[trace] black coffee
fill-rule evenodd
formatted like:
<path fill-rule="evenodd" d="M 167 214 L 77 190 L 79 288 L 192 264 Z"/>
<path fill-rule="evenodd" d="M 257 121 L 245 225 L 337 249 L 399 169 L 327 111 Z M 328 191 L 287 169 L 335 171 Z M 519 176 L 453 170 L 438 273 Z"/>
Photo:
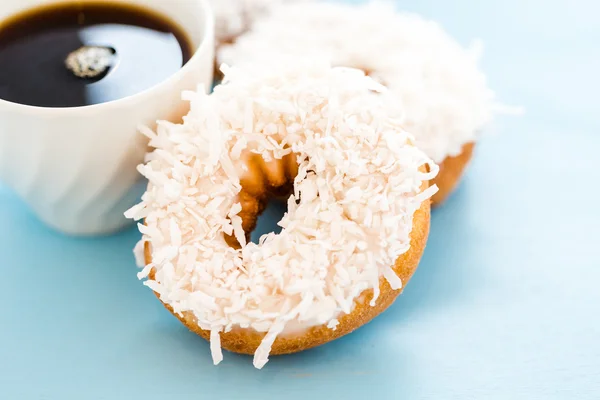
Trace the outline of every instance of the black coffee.
<path fill-rule="evenodd" d="M 192 46 L 184 33 L 175 23 L 164 17 L 144 8 L 105 1 L 73 1 L 34 9 L 0 22 L 0 99 L 27 105 L 49 107 L 73 107 L 103 103 L 136 94 L 163 81 L 182 67 L 189 59 L 192 53 Z"/>

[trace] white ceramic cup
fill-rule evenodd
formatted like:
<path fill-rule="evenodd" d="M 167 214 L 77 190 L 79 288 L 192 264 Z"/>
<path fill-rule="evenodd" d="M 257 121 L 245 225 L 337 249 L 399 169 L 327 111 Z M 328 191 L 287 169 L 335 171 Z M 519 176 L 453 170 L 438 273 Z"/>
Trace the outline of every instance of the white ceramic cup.
<path fill-rule="evenodd" d="M 147 90 L 126 98 L 96 105 L 68 108 L 48 108 L 27 106 L 0 100 L 0 182 L 13 189 L 46 224 L 66 234 L 83 235 L 107 234 L 118 230 L 130 223 L 122 213 L 136 202 L 145 185 L 135 167 L 144 160 L 147 142 L 137 129 L 141 123 L 152 127 L 156 120 L 178 121 L 189 108 L 181 99 L 181 92 L 204 84 L 207 89 L 211 87 L 214 62 L 214 19 L 207 0 L 109 0 L 113 2 L 142 5 L 170 18 L 185 31 L 195 50 L 187 64 L 165 81 Z M 71 2 L 75 0 L 0 0 L 0 21 L 23 10 L 45 4 Z"/>

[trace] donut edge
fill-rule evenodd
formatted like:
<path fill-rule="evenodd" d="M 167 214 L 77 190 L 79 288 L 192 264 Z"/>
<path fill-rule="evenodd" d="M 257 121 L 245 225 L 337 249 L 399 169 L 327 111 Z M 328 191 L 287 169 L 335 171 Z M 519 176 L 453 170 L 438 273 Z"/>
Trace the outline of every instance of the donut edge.
<path fill-rule="evenodd" d="M 423 202 L 421 206 L 414 214 L 410 249 L 396 260 L 393 270 L 402 281 L 403 287 L 398 290 L 392 290 L 386 279 L 380 278 L 380 294 L 375 306 L 368 305 L 373 295 L 373 290 L 369 289 L 362 294 L 363 301 L 355 303 L 355 307 L 351 313 L 338 318 L 339 323 L 334 331 L 325 325 L 313 327 L 300 334 L 278 336 L 271 349 L 270 355 L 278 355 L 296 353 L 325 344 L 348 334 L 365 325 L 388 308 L 402 292 L 418 266 L 426 245 L 430 226 L 430 213 L 431 205 L 429 200 Z M 266 334 L 250 329 L 237 328 L 227 333 L 221 332 L 220 336 L 222 348 L 231 352 L 243 354 L 253 355 Z M 191 331 L 206 340 L 210 341 L 210 331 L 204 330 L 199 327 L 194 316 L 191 312 L 185 312 L 180 315 L 174 312 L 171 306 L 161 301 L 164 307 Z M 151 263 L 151 253 L 149 243 L 145 243 L 144 252 L 146 264 Z M 154 269 L 149 275 L 149 280 L 154 280 Z M 154 293 L 160 299 L 159 295 Z"/>
<path fill-rule="evenodd" d="M 471 142 L 464 145 L 460 154 L 453 157 L 447 157 L 439 166 L 439 172 L 435 179 L 431 183 L 436 184 L 439 190 L 431 197 L 432 207 L 437 207 L 442 205 L 457 188 L 464 174 L 466 168 L 472 159 L 475 146 L 475 142 Z"/>

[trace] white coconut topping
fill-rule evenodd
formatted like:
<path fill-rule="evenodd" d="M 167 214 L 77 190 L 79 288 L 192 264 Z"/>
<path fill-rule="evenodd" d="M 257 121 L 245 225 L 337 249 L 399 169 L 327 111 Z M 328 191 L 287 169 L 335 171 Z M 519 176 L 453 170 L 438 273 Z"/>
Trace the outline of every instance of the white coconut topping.
<path fill-rule="evenodd" d="M 374 289 L 376 298 L 382 276 L 397 288 L 402 284 L 392 268 L 396 259 L 409 249 L 413 215 L 425 200 L 435 193 L 435 187 L 422 191 L 422 184 L 436 176 L 438 168 L 424 153 L 409 144 L 411 138 L 388 113 L 389 102 L 385 88 L 359 70 L 330 67 L 328 63 L 296 61 L 292 64 L 271 63 L 271 67 L 223 68 L 225 79 L 209 96 L 202 91 L 185 93 L 184 98 L 191 101 L 191 110 L 180 125 L 159 122 L 157 131 L 143 130 L 155 149 L 138 169 L 151 182 L 140 203 L 125 214 L 130 218 L 146 220 L 139 227 L 151 249 L 152 261 L 139 275 L 144 280 L 154 268 L 154 279 L 144 282 L 178 313 L 192 312 L 202 330 L 209 330 L 214 363 L 221 361 L 220 335 L 237 327 L 267 333 L 255 354 L 254 365 L 261 369 L 267 361 L 272 344 L 288 325 L 307 327 L 325 325 L 335 330 L 339 317 L 352 311 L 355 299 L 366 290 Z M 262 235 L 259 244 L 246 243 L 240 213 L 241 182 L 247 174 L 258 173 L 244 163 L 250 153 L 259 154 L 266 160 L 280 160 L 293 151 L 299 165 L 287 211 L 280 223 L 282 233 Z M 239 250 L 229 247 L 225 235 L 234 235 L 242 246 Z M 431 172 L 423 173 L 426 164 Z"/>
<path fill-rule="evenodd" d="M 293 1 L 309 1 L 307 0 L 211 0 L 210 2 L 214 12 L 216 21 L 216 38 L 217 42 L 229 42 L 252 26 L 255 19 L 268 13 L 271 8 L 281 3 Z"/>
<path fill-rule="evenodd" d="M 281 5 L 257 22 L 250 31 L 240 36 L 234 44 L 222 47 L 219 53 L 219 60 L 229 64 L 269 62 L 285 53 L 306 56 L 320 56 L 331 60 L 334 65 L 347 66 L 362 69 L 394 92 L 405 114 L 404 127 L 417 138 L 417 146 L 425 151 L 435 162 L 440 163 L 447 157 L 460 154 L 464 145 L 477 140 L 481 131 L 491 120 L 495 111 L 501 110 L 495 102 L 493 92 L 488 88 L 484 74 L 477 68 L 482 44 L 477 42 L 465 50 L 437 24 L 412 14 L 396 12 L 393 2 L 374 2 L 361 5 L 348 5 L 336 3 L 314 3 Z"/>

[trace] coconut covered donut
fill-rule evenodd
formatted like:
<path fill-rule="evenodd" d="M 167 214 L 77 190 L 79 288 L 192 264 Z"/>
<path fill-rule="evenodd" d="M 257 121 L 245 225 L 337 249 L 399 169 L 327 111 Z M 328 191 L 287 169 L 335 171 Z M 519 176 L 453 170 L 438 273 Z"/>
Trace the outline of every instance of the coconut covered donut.
<path fill-rule="evenodd" d="M 222 360 L 221 348 L 240 353 L 254 354 L 254 366 L 262 369 L 271 354 L 293 353 L 326 343 L 367 323 L 391 304 L 414 272 L 425 246 L 429 227 L 429 199 L 437 189 L 427 184 L 439 170 L 432 160 L 412 144 L 412 137 L 403 130 L 398 120 L 389 117 L 386 89 L 359 70 L 330 67 L 327 63 L 298 61 L 291 64 L 225 69 L 225 81 L 207 96 L 203 90 L 183 96 L 191 102 L 191 110 L 180 126 L 160 121 L 156 132 L 144 130 L 154 150 L 139 169 L 150 181 L 141 203 L 128 211 L 127 216 L 145 222 L 138 225 L 144 236 L 135 250 L 143 270 L 139 275 L 171 312 L 190 329 L 209 341 L 215 364 Z M 287 197 L 288 211 L 279 223 L 283 231 L 261 236 L 259 243 L 249 242 L 249 235 L 270 197 Z"/>
<path fill-rule="evenodd" d="M 218 54 L 219 60 L 231 64 L 267 62 L 284 54 L 322 57 L 331 60 L 333 64 L 361 69 L 389 88 L 400 103 L 404 115 L 403 126 L 416 137 L 416 144 L 440 166 L 440 172 L 435 182 L 440 189 L 432 201 L 437 204 L 441 203 L 454 189 L 471 157 L 474 146 L 481 132 L 500 108 L 496 103 L 494 93 L 488 88 L 485 75 L 477 67 L 481 47 L 476 44 L 465 50 L 437 24 L 412 14 L 397 12 L 391 2 L 378 2 L 361 5 L 348 5 L 336 3 L 314 3 L 285 5 L 278 7 L 255 24 L 252 29 L 238 38 L 235 43 L 222 47 Z"/>

